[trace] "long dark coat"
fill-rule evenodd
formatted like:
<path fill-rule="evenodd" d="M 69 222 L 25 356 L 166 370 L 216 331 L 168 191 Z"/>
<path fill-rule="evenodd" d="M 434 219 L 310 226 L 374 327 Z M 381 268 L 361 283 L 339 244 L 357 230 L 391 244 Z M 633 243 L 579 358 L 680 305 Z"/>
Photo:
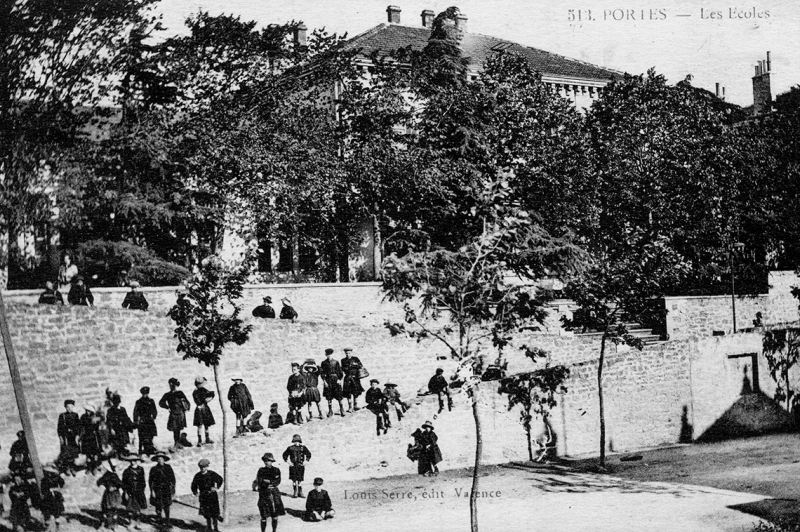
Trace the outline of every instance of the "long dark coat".
<path fill-rule="evenodd" d="M 31 490 L 29 486 L 24 484 L 14 484 L 8 490 L 8 495 L 11 502 L 11 506 L 9 518 L 12 524 L 16 525 L 25 526 L 30 519 L 30 511 L 28 502 L 31 496 Z"/>
<path fill-rule="evenodd" d="M 80 433 L 80 416 L 75 412 L 63 412 L 59 415 L 57 429 L 58 437 L 66 439 L 66 445 L 72 447 L 77 447 L 77 438 Z"/>
<path fill-rule="evenodd" d="M 155 422 L 158 413 L 155 402 L 151 397 L 141 397 L 136 401 L 133 412 L 133 421 L 138 431 L 140 439 L 147 438 L 151 439 L 157 435 L 157 426 Z"/>
<path fill-rule="evenodd" d="M 234 383 L 230 388 L 227 396 L 231 406 L 231 410 L 235 413 L 238 418 L 246 418 L 254 409 L 254 404 L 248 388 L 244 383 Z"/>
<path fill-rule="evenodd" d="M 121 406 L 117 406 L 108 409 L 106 416 L 106 424 L 109 430 L 114 432 L 111 436 L 112 444 L 116 450 L 123 449 L 129 442 L 129 432 L 133 430 L 133 424 L 125 408 Z"/>
<path fill-rule="evenodd" d="M 323 396 L 329 401 L 335 400 L 342 401 L 342 387 L 339 381 L 343 378 L 344 374 L 339 361 L 332 358 L 328 359 L 327 358 L 320 363 L 320 376 L 323 381 Z"/>
<path fill-rule="evenodd" d="M 126 507 L 130 511 L 139 511 L 147 508 L 147 498 L 145 495 L 146 484 L 144 470 L 142 467 L 129 467 L 123 473 L 122 480 L 125 492 Z"/>
<path fill-rule="evenodd" d="M 354 356 L 343 358 L 340 363 L 344 373 L 343 388 L 343 395 L 358 397 L 364 392 L 364 389 L 360 382 L 359 371 L 363 366 L 359 358 Z"/>
<path fill-rule="evenodd" d="M 48 472 L 45 472 L 42 480 L 41 487 L 42 496 L 41 499 L 41 510 L 45 517 L 51 516 L 56 518 L 61 516 L 64 511 L 64 502 L 63 495 L 59 492 L 54 490 L 64 487 L 65 483 L 62 476 Z"/>
<path fill-rule="evenodd" d="M 287 390 L 289 393 L 289 404 L 290 408 L 299 408 L 303 406 L 304 402 L 305 380 L 302 374 L 291 374 L 287 381 Z"/>
<path fill-rule="evenodd" d="M 263 467 L 258 470 L 256 479 L 254 482 L 254 489 L 258 491 L 259 495 L 258 505 L 262 518 L 271 517 L 275 518 L 286 514 L 282 500 L 280 491 L 278 487 L 281 482 L 281 472 L 277 467 L 271 466 L 269 467 Z"/>
<path fill-rule="evenodd" d="M 98 456 L 101 452 L 102 447 L 100 441 L 99 428 L 94 415 L 87 412 L 82 415 L 80 419 L 81 423 L 81 452 L 87 456 Z"/>
<path fill-rule="evenodd" d="M 164 394 L 158 404 L 162 408 L 170 410 L 167 426 L 168 431 L 176 431 L 181 430 L 187 426 L 185 413 L 188 409 L 189 404 L 188 400 L 183 391 L 177 390 L 171 391 Z"/>
<path fill-rule="evenodd" d="M 215 472 L 209 469 L 206 473 L 198 472 L 194 477 L 191 486 L 192 493 L 196 495 L 199 494 L 199 514 L 207 518 L 218 518 L 220 515 L 220 511 L 218 495 L 216 491 L 212 491 L 212 487 L 219 488 L 223 482 L 223 478 Z"/>
<path fill-rule="evenodd" d="M 442 455 L 438 445 L 438 436 L 432 431 L 421 431 L 418 441 L 422 448 L 419 459 L 418 466 L 418 470 L 420 474 L 431 471 L 435 465 L 442 461 Z"/>
<path fill-rule="evenodd" d="M 157 511 L 161 511 L 163 508 L 168 507 L 172 504 L 172 498 L 175 491 L 176 479 L 172 467 L 168 464 L 161 465 L 157 464 L 150 469 L 148 481 L 153 495 L 153 503 Z"/>
<path fill-rule="evenodd" d="M 215 398 L 215 392 L 206 389 L 202 387 L 198 387 L 193 391 L 192 395 L 196 406 L 193 421 L 193 425 L 197 427 L 202 426 L 209 427 L 215 425 L 215 420 L 210 408 L 207 403 L 211 399 Z"/>

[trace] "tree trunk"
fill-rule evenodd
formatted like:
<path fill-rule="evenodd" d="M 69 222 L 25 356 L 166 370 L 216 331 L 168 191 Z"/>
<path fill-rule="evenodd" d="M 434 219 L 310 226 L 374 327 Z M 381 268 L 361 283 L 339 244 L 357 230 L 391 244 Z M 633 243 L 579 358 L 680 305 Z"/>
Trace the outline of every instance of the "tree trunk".
<path fill-rule="evenodd" d="M 300 254 L 299 235 L 296 230 L 292 232 L 291 239 L 291 247 L 292 269 L 293 274 L 297 277 L 300 273 Z"/>
<path fill-rule="evenodd" d="M 222 506 L 222 520 L 227 523 L 228 517 L 228 512 L 227 499 L 229 480 L 228 474 L 227 439 L 227 417 L 226 410 L 223 403 L 223 397 L 220 384 L 218 370 L 218 366 L 214 364 L 213 368 L 218 400 L 221 408 L 222 416 L 222 444 L 223 466 L 223 483 Z"/>
<path fill-rule="evenodd" d="M 475 457 L 471 492 L 470 497 L 470 512 L 471 532 L 478 532 L 478 506 L 477 508 L 479 489 L 479 477 L 482 454 L 482 431 L 478 400 L 479 399 L 478 388 L 477 384 L 471 393 L 472 397 L 472 408 L 475 427 L 476 438 Z"/>
<path fill-rule="evenodd" d="M 372 216 L 373 228 L 373 281 L 379 281 L 381 277 L 382 247 L 382 238 L 378 214 Z"/>
<path fill-rule="evenodd" d="M 529 456 L 529 461 L 532 462 L 534 461 L 532 450 L 531 435 L 531 429 L 530 422 L 528 422 L 525 427 L 526 434 L 527 438 L 527 445 Z"/>
<path fill-rule="evenodd" d="M 604 333 L 601 340 L 601 346 L 597 372 L 598 393 L 599 405 L 600 435 L 600 467 L 605 468 L 605 451 L 606 441 L 603 392 L 602 379 L 606 341 L 606 333 Z"/>

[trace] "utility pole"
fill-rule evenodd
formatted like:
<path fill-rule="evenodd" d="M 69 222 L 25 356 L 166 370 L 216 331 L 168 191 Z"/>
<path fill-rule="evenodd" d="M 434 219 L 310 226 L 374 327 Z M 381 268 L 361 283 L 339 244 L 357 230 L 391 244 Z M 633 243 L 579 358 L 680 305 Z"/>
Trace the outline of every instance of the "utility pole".
<path fill-rule="evenodd" d="M 43 474 L 41 463 L 39 459 L 30 413 L 27 406 L 22 383 L 12 342 L 8 325 L 6 312 L 1 291 L 0 293 L 0 330 L 7 359 L 19 413 L 21 423 L 25 433 L 25 437 L 39 492 L 41 493 L 41 485 Z"/>

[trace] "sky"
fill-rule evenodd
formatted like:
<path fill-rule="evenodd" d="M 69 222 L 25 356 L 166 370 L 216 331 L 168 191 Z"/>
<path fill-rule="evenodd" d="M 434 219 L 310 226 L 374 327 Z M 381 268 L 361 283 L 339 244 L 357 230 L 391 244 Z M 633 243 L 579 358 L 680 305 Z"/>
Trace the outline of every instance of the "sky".
<path fill-rule="evenodd" d="M 692 74 L 693 85 L 714 91 L 716 82 L 726 88 L 726 100 L 744 106 L 752 104 L 752 80 L 755 64 L 771 52 L 773 95 L 783 93 L 800 82 L 800 1 L 702 0 L 566 0 L 396 0 L 393 4 L 401 8 L 401 24 L 419 26 L 421 11 L 429 8 L 437 13 L 454 4 L 468 19 L 468 31 L 490 35 L 632 74 L 639 74 L 653 68 L 674 83 Z M 162 0 L 158 8 L 167 29 L 165 35 L 186 32 L 182 21 L 201 10 L 214 14 L 234 14 L 245 20 L 256 20 L 261 28 L 271 23 L 302 21 L 311 29 L 324 27 L 330 32 L 354 36 L 387 20 L 387 0 Z"/>

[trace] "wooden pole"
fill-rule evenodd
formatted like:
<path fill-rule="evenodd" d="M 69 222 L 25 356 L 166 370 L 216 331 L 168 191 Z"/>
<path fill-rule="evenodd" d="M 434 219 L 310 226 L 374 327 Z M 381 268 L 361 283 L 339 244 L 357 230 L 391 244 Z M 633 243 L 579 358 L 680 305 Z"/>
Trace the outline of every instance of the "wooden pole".
<path fill-rule="evenodd" d="M 8 363 L 14 391 L 17 403 L 21 423 L 23 427 L 31 461 L 38 488 L 41 494 L 41 485 L 43 474 L 41 463 L 39 459 L 30 413 L 28 409 L 25 397 L 21 378 L 17 364 L 15 353 L 13 349 L 5 308 L 2 296 L 2 292 L 0 292 L 0 333 L 2 337 L 5 352 Z"/>

